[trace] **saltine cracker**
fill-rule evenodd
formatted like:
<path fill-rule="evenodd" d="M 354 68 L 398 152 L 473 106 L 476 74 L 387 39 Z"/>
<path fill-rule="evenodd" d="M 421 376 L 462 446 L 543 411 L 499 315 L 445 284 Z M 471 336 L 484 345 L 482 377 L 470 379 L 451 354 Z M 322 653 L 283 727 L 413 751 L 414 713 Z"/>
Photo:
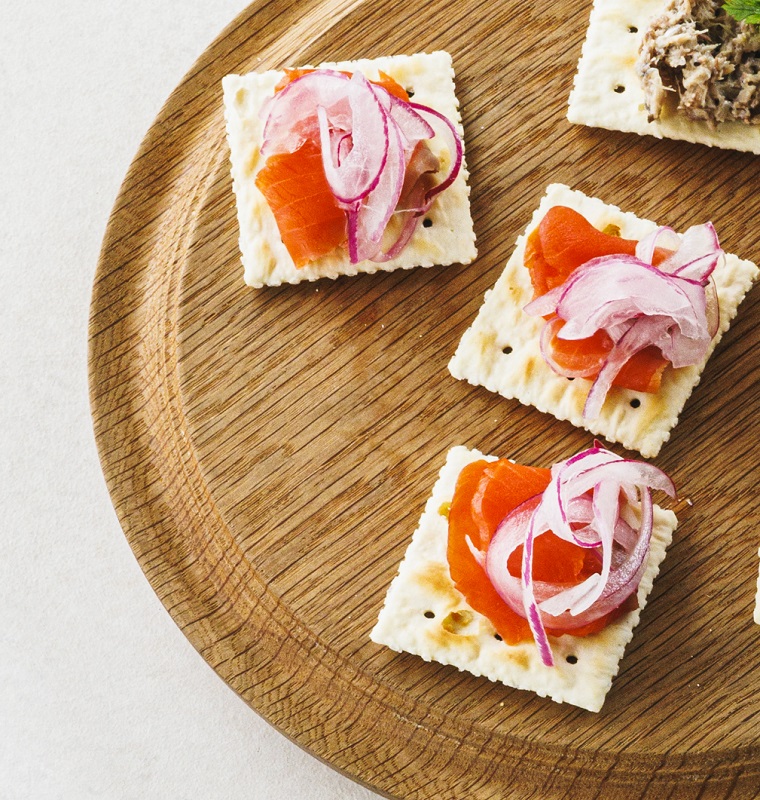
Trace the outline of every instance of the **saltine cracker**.
<path fill-rule="evenodd" d="M 274 88 L 284 74 L 281 70 L 228 76 L 223 79 L 224 109 L 239 230 L 239 240 L 245 282 L 253 287 L 274 286 L 361 273 L 470 262 L 476 257 L 475 236 L 470 211 L 467 167 L 464 160 L 454 183 L 436 197 L 426 217 L 433 223 L 428 227 L 419 224 L 411 241 L 396 258 L 385 262 L 365 261 L 351 265 L 346 248 L 335 251 L 301 268 L 296 268 L 280 237 L 273 215 L 264 197 L 255 185 L 255 177 L 265 161 L 260 152 L 264 124 L 260 112 L 265 101 L 274 94 Z M 431 53 L 319 64 L 320 67 L 350 71 L 360 71 L 370 80 L 378 78 L 381 70 L 408 90 L 412 90 L 414 102 L 429 106 L 452 121 L 463 139 L 463 131 L 454 84 L 454 72 L 450 54 L 438 51 Z M 432 152 L 440 158 L 442 172 L 450 164 L 451 155 L 440 137 L 433 137 L 428 143 Z"/>
<path fill-rule="evenodd" d="M 398 652 L 405 652 L 516 688 L 596 712 L 601 709 L 627 645 L 631 639 L 677 524 L 676 515 L 671 511 L 654 506 L 654 525 L 647 565 L 638 589 L 638 608 L 625 614 L 599 632 L 585 637 L 563 636 L 549 637 L 556 666 L 544 666 L 534 642 L 509 645 L 498 638 L 491 622 L 469 606 L 451 580 L 447 559 L 448 522 L 446 512 L 453 495 L 458 475 L 467 464 L 480 459 L 496 460 L 477 451 L 457 446 L 450 450 L 398 571 L 389 588 L 377 622 L 371 633 L 371 639 Z"/>
<path fill-rule="evenodd" d="M 486 293 L 485 300 L 472 326 L 466 330 L 448 367 L 453 376 L 538 409 L 640 453 L 647 458 L 656 456 L 667 440 L 710 355 L 735 316 L 739 305 L 758 274 L 757 265 L 728 254 L 713 274 L 720 304 L 720 327 L 702 364 L 675 369 L 669 366 L 665 371 L 659 393 L 651 394 L 612 387 L 598 417 L 593 420 L 584 420 L 582 411 L 591 383 L 583 379 L 570 380 L 553 372 L 541 355 L 539 342 L 544 320 L 524 313 L 523 308 L 534 297 L 529 274 L 523 263 L 526 239 L 552 205 L 572 207 L 600 230 L 610 225 L 618 226 L 621 237 L 640 240 L 656 227 L 654 223 L 560 184 L 551 184 L 525 232 L 518 238 L 515 249 L 497 283 Z"/>
<path fill-rule="evenodd" d="M 665 109 L 660 119 L 649 122 L 643 91 L 636 67 L 641 39 L 651 18 L 664 10 L 665 3 L 661 0 L 595 0 L 569 100 L 567 118 L 572 123 L 644 135 L 681 140 L 760 154 L 760 126 L 744 124 L 740 122 L 725 122 L 712 129 L 706 122 L 692 120 L 672 110 Z"/>

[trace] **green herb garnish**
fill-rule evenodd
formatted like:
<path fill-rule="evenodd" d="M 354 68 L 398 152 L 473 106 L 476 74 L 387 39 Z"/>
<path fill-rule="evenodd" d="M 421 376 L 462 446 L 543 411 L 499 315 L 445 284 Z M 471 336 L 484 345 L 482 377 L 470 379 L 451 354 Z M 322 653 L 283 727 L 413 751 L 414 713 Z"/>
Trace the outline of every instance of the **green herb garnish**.
<path fill-rule="evenodd" d="M 724 10 L 738 21 L 744 21 L 750 24 L 760 24 L 760 0 L 728 0 L 723 6 Z"/>

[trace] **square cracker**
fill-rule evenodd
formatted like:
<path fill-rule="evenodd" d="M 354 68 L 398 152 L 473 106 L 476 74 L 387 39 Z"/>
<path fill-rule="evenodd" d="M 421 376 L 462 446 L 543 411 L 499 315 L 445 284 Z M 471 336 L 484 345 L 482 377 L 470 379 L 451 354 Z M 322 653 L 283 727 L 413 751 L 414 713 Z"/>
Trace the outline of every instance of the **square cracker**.
<path fill-rule="evenodd" d="M 641 40 L 651 18 L 664 10 L 666 0 L 595 0 L 569 101 L 567 116 L 570 122 L 594 127 L 674 139 L 760 154 L 760 126 L 731 122 L 722 123 L 714 130 L 705 122 L 691 120 L 675 112 L 664 113 L 659 120 L 649 122 L 640 80 L 635 68 Z"/>
<path fill-rule="evenodd" d="M 654 506 L 655 521 L 647 567 L 638 589 L 639 608 L 624 615 L 598 633 L 583 637 L 570 636 L 549 637 L 555 659 L 555 667 L 544 666 L 533 642 L 510 645 L 495 638 L 496 631 L 488 619 L 470 608 L 451 580 L 447 560 L 448 523 L 446 511 L 453 495 L 457 477 L 466 464 L 481 459 L 495 459 L 458 445 L 450 450 L 398 572 L 390 587 L 370 639 L 396 651 L 409 653 L 517 688 L 530 691 L 558 702 L 566 702 L 591 711 L 600 710 L 641 613 L 677 524 L 676 515 L 671 511 Z"/>
<path fill-rule="evenodd" d="M 385 270 L 472 262 L 476 255 L 475 238 L 469 203 L 468 173 L 465 162 L 453 184 L 436 197 L 427 216 L 434 223 L 428 227 L 419 225 L 412 239 L 398 257 L 386 262 L 365 261 L 351 265 L 346 249 L 335 251 L 299 269 L 295 266 L 280 237 L 274 217 L 264 197 L 255 185 L 255 176 L 265 161 L 259 156 L 264 122 L 259 115 L 262 105 L 274 92 L 274 88 L 284 74 L 281 70 L 228 76 L 223 79 L 224 107 L 240 236 L 239 241 L 246 283 L 255 287 L 270 286 Z M 362 72 L 369 80 L 378 78 L 378 72 L 383 71 L 407 89 L 414 91 L 414 101 L 437 110 L 454 123 L 463 138 L 463 130 L 454 86 L 452 61 L 449 53 L 439 52 L 320 64 L 320 67 Z M 450 155 L 444 144 L 435 137 L 429 141 L 429 147 L 441 160 L 443 169 L 450 161 Z"/>
<path fill-rule="evenodd" d="M 591 383 L 583 379 L 570 380 L 553 372 L 541 355 L 539 341 L 544 319 L 527 315 L 522 309 L 534 296 L 529 276 L 523 262 L 526 239 L 552 205 L 564 205 L 574 208 L 600 230 L 611 224 L 618 226 L 623 238 L 641 239 L 657 226 L 653 223 L 560 184 L 549 186 L 525 233 L 518 238 L 514 252 L 494 287 L 489 291 L 474 323 L 464 334 L 448 366 L 453 376 L 538 409 L 640 453 L 646 457 L 654 457 L 668 438 L 710 355 L 735 316 L 738 306 L 758 274 L 757 265 L 728 254 L 713 274 L 720 303 L 720 327 L 702 364 L 676 369 L 667 367 L 658 394 L 649 394 L 613 387 L 608 394 L 599 417 L 592 421 L 583 420 L 582 411 Z"/>

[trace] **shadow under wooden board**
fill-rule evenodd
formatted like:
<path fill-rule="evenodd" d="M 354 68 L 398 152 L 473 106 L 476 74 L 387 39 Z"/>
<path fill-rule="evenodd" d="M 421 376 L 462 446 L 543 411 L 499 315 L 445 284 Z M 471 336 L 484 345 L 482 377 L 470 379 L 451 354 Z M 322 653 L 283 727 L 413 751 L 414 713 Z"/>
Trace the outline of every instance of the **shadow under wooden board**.
<path fill-rule="evenodd" d="M 760 159 L 749 155 L 570 126 L 565 108 L 590 9 L 590 3 L 374 2 L 311 0 L 254 4 L 223 32 L 168 100 L 134 160 L 110 219 L 94 289 L 90 333 L 91 396 L 96 435 L 106 478 L 126 536 L 156 593 L 195 647 L 224 680 L 275 727 L 330 765 L 390 798 L 751 798 L 760 792 L 760 683 L 756 667 L 759 629 L 752 621 L 760 501 L 757 490 L 760 293 L 751 291 L 657 460 L 694 505 L 686 508 L 658 581 L 603 709 L 596 715 L 374 646 L 368 636 L 448 448 L 459 443 L 535 465 L 548 465 L 590 444 L 587 433 L 449 377 L 447 362 L 549 183 L 559 181 L 677 229 L 712 219 L 727 250 L 753 260 L 760 258 Z M 243 285 L 219 84 L 225 73 L 435 49 L 452 52 L 464 122 L 479 258 L 471 266 L 422 269 L 258 290 Z"/>

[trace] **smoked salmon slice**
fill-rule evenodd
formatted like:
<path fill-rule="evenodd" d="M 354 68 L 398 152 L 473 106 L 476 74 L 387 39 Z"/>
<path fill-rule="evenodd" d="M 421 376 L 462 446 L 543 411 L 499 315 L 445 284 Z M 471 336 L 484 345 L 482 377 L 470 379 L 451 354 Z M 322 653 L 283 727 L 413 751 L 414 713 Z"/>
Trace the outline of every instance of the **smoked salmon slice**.
<path fill-rule="evenodd" d="M 553 362 L 560 371 L 567 373 L 572 372 L 592 380 L 598 373 L 599 367 L 612 349 L 613 341 L 605 331 L 599 331 L 590 338 L 578 340 L 559 339 L 558 334 L 564 324 L 560 318 L 556 317 L 549 321 L 551 337 L 548 345 Z M 613 381 L 614 385 L 640 392 L 655 393 L 660 389 L 662 375 L 669 362 L 663 358 L 659 349 L 654 346 L 650 346 L 637 353 L 624 364 Z"/>
<path fill-rule="evenodd" d="M 580 265 L 594 258 L 610 255 L 635 255 L 637 242 L 600 231 L 593 226 L 578 212 L 565 206 L 553 206 L 546 214 L 537 228 L 530 234 L 526 243 L 524 262 L 529 272 L 534 291 L 534 297 L 538 297 L 565 282 Z M 584 340 L 565 340 L 558 337 L 562 324 L 554 324 L 549 345 L 552 359 L 560 370 L 581 374 L 592 380 L 597 376 L 602 363 L 614 343 L 603 330 Z M 662 374 L 669 363 L 656 347 L 649 347 L 631 357 L 616 375 L 613 385 L 641 392 L 657 392 L 660 387 Z M 658 264 L 669 254 L 659 248 L 655 253 L 654 264 Z"/>
<path fill-rule="evenodd" d="M 509 644 L 534 640 L 528 622 L 509 607 L 496 591 L 470 546 L 484 555 L 501 521 L 513 510 L 525 501 L 542 493 L 550 482 L 551 470 L 514 464 L 505 458 L 491 462 L 480 460 L 465 466 L 459 476 L 449 510 L 447 554 L 452 581 L 472 608 L 489 619 L 502 639 Z M 533 580 L 575 585 L 602 569 L 596 551 L 578 546 L 547 532 L 534 540 Z M 556 635 L 568 632 L 581 637 L 600 630 L 613 618 L 629 608 L 626 604 L 610 614 L 583 627 L 569 631 L 547 631 Z M 521 569 L 522 547 L 517 547 L 507 563 L 511 574 L 519 577 Z"/>
<path fill-rule="evenodd" d="M 579 212 L 565 206 L 553 206 L 546 214 L 539 225 L 529 236 L 526 248 L 525 262 L 530 274 L 536 297 L 542 295 L 565 282 L 572 272 L 583 263 L 599 256 L 621 254 L 634 255 L 637 242 L 601 232 L 589 223 Z"/>
<path fill-rule="evenodd" d="M 338 206 L 325 176 L 320 146 L 308 139 L 299 149 L 292 153 L 277 154 L 270 156 L 256 177 L 255 184 L 264 196 L 275 218 L 282 241 L 292 258 L 296 267 L 301 267 L 343 245 L 347 239 L 346 213 Z"/>

